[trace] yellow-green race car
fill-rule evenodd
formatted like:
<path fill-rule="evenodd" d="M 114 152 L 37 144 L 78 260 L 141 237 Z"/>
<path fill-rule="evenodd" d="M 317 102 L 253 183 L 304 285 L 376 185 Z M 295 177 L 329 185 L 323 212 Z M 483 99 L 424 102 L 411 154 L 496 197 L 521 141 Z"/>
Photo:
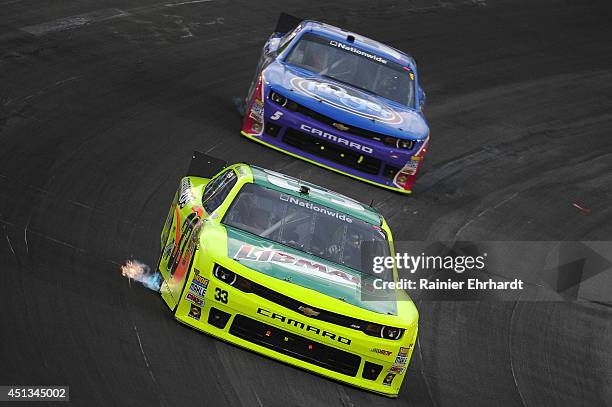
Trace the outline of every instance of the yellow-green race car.
<path fill-rule="evenodd" d="M 218 338 L 278 360 L 336 380 L 391 397 L 398 395 L 416 341 L 418 317 L 417 309 L 404 291 L 372 289 L 374 279 L 396 280 L 398 272 L 394 269 L 380 275 L 372 273 L 372 257 L 393 255 L 392 235 L 383 217 L 372 208 L 330 190 L 275 172 L 245 164 L 227 166 L 226 162 L 195 152 L 188 174 L 180 182 L 161 234 L 161 252 L 158 268 L 163 277 L 161 296 L 178 321 Z"/>

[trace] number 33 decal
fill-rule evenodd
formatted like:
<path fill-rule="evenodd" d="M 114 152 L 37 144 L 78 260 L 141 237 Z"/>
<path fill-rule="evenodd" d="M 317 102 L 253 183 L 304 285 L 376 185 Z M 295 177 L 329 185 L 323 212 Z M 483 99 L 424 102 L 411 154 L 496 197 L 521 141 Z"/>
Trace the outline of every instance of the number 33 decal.
<path fill-rule="evenodd" d="M 225 304 L 227 304 L 228 300 L 228 292 L 219 288 L 215 288 L 215 295 L 214 299 Z"/>
<path fill-rule="evenodd" d="M 278 111 L 276 111 L 271 117 L 270 115 L 270 120 L 276 120 L 280 119 L 283 114 L 282 112 Z"/>

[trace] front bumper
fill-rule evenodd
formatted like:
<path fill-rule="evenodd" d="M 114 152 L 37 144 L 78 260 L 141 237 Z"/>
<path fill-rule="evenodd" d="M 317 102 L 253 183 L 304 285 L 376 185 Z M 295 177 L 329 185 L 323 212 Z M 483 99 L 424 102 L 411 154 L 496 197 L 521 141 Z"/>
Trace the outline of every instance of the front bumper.
<path fill-rule="evenodd" d="M 410 194 L 426 149 L 427 139 L 416 141 L 411 151 L 388 147 L 381 142 L 355 135 L 337 129 L 325 123 L 317 121 L 311 117 L 275 104 L 266 97 L 257 115 L 263 117 L 264 123 L 254 130 L 251 126 L 252 120 L 245 120 L 241 133 L 252 140 L 314 164 L 360 180 L 405 194 Z"/>
<path fill-rule="evenodd" d="M 189 302 L 189 289 L 195 276 L 192 271 L 175 313 L 178 321 L 218 338 L 269 357 L 345 383 L 390 397 L 396 397 L 401 386 L 412 351 L 416 334 L 407 332 L 401 340 L 395 341 L 369 336 L 362 332 L 318 320 L 312 319 L 251 293 L 246 293 L 215 278 L 211 272 L 201 272 L 200 278 L 208 279 L 204 300 L 196 305 L 193 301 Z M 400 366 L 395 363 L 398 356 L 404 357 Z M 379 350 L 387 351 L 387 355 L 380 355 Z M 371 373 L 374 365 L 379 372 Z"/>

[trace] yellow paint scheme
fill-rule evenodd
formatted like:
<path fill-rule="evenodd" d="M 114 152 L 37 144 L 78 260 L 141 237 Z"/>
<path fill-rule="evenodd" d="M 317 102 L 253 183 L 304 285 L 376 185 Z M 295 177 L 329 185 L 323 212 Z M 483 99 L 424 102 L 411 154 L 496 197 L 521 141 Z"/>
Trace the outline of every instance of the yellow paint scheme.
<path fill-rule="evenodd" d="M 407 372 L 407 366 L 414 348 L 418 329 L 418 310 L 403 290 L 397 290 L 397 315 L 386 315 L 367 310 L 307 288 L 265 275 L 249 268 L 228 256 L 228 241 L 225 227 L 220 221 L 243 184 L 253 181 L 252 172 L 248 166 L 242 164 L 229 167 L 237 171 L 238 181 L 222 205 L 210 214 L 205 213 L 193 252 L 194 256 L 191 266 L 185 274 L 179 278 L 171 275 L 161 261 L 158 267 L 164 278 L 161 294 L 168 306 L 173 310 L 178 321 L 218 338 L 247 349 L 335 380 L 390 397 L 396 397 Z M 237 337 L 229 333 L 229 329 L 236 314 L 240 314 L 263 323 L 274 326 L 307 339 L 343 350 L 360 356 L 361 362 L 358 373 L 354 377 L 333 371 L 281 353 Z M 216 278 L 211 272 L 216 263 L 245 278 L 311 306 L 374 323 L 406 329 L 400 341 L 370 336 L 361 331 L 315 319 L 289 309 L 251 293 L 246 293 Z M 196 274 L 209 280 L 199 321 L 188 315 L 192 304 L 185 300 L 192 282 Z M 258 307 L 319 328 L 351 340 L 349 345 L 258 313 Z M 171 214 L 176 212 L 177 196 L 175 196 L 168 219 L 162 232 L 162 256 L 176 230 L 177 219 Z M 402 373 L 396 375 L 390 386 L 382 384 L 401 349 L 407 349 L 407 359 Z M 232 315 L 223 330 L 207 323 L 211 306 Z M 365 360 L 384 367 L 375 381 L 361 378 Z M 190 177 L 193 196 L 200 197 L 208 179 Z M 215 298 L 216 289 L 227 291 L 227 303 Z M 382 228 L 386 231 L 392 247 L 392 236 L 387 224 L 383 221 Z M 391 352 L 386 357 L 374 349 Z M 397 269 L 393 272 L 397 280 Z M 188 205 L 181 210 L 186 212 Z"/>

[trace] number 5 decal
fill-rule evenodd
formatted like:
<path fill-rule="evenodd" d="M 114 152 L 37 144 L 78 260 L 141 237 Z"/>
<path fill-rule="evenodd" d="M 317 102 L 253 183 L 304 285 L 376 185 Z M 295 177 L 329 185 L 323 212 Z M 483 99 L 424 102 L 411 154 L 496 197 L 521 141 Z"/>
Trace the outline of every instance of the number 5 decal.
<path fill-rule="evenodd" d="M 283 114 L 281 111 L 276 111 L 271 117 L 270 115 L 270 120 L 276 120 L 280 119 Z"/>

